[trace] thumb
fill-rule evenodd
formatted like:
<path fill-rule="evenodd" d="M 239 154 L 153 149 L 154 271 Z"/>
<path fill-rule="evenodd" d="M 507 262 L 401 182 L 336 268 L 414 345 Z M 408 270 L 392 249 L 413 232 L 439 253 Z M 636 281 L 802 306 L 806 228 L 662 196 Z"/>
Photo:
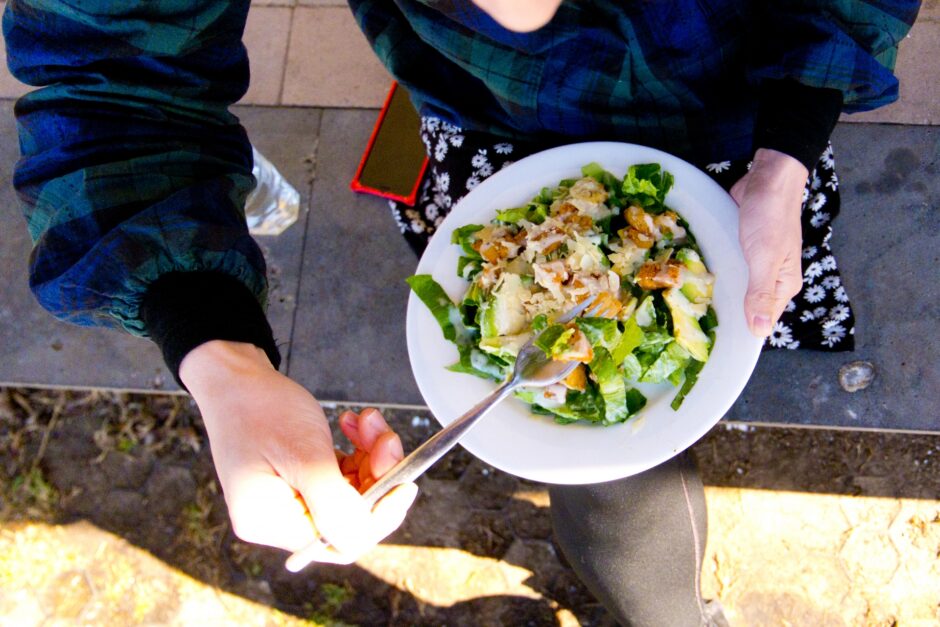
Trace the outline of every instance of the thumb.
<path fill-rule="evenodd" d="M 331 450 L 328 458 L 310 458 L 292 465 L 284 474 L 284 479 L 300 493 L 318 532 L 341 554 L 358 555 L 369 548 L 371 517 L 370 509 L 360 495 L 342 476 L 335 455 Z"/>
<path fill-rule="evenodd" d="M 751 332 L 757 337 L 766 337 L 771 333 L 775 312 L 777 276 L 780 268 L 780 264 L 773 255 L 763 251 L 759 251 L 748 257 L 749 280 L 744 306 L 746 318 Z"/>

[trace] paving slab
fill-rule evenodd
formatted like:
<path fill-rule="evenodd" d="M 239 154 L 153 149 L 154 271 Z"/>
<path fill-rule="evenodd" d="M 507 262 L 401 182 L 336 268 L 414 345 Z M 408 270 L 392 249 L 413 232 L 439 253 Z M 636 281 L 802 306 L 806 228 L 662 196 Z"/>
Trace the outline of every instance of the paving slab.
<path fill-rule="evenodd" d="M 243 40 L 248 52 L 250 68 L 250 87 L 240 103 L 252 105 L 278 105 L 280 101 L 289 38 L 293 12 L 291 8 L 283 6 L 252 6 L 247 19 Z"/>
<path fill-rule="evenodd" d="M 895 73 L 899 80 L 899 101 L 874 111 L 842 116 L 842 121 L 855 122 L 878 122 L 908 124 L 940 124 L 940 66 L 937 62 L 938 48 L 940 44 L 940 10 L 935 4 L 931 6 L 925 5 L 908 35 L 899 45 L 898 57 Z"/>
<path fill-rule="evenodd" d="M 373 196 L 353 194 L 348 187 L 377 117 L 376 111 L 325 110 L 318 146 L 316 178 L 313 188 L 289 374 L 323 399 L 412 404 L 423 404 L 408 364 L 404 327 L 408 288 L 404 280 L 413 273 L 418 261 L 398 231 L 386 201 Z"/>
<path fill-rule="evenodd" d="M 28 261 L 31 245 L 11 182 L 12 167 L 19 155 L 11 102 L 2 102 L 0 108 L 0 208 L 4 223 L 10 227 L 3 230 L 0 248 L 0 292 L 5 296 L 0 305 L 0 343 L 4 348 L 5 359 L 0 364 L 0 381 L 12 384 L 83 388 L 88 387 L 137 390 L 178 389 L 164 368 L 159 352 L 152 343 L 119 332 L 77 327 L 55 320 L 38 305 L 28 289 Z M 239 114 L 258 148 L 277 165 L 288 180 L 301 192 L 302 206 L 306 207 L 309 200 L 309 160 L 315 147 L 320 112 L 316 110 L 237 108 Z M 286 349 L 290 338 L 304 231 L 304 214 L 300 221 L 276 238 L 258 238 L 267 258 L 271 285 L 269 314 L 276 337 Z"/>
<path fill-rule="evenodd" d="M 11 75 L 7 67 L 6 45 L 0 45 L 0 98 L 7 99 L 14 99 L 20 97 L 28 91 L 29 87 L 20 82 Z M 5 2 L 0 1 L 0 16 L 5 9 Z"/>
<path fill-rule="evenodd" d="M 348 7 L 315 6 L 295 8 L 282 97 L 282 104 L 289 105 L 333 107 L 380 107 L 388 91 L 392 78 L 373 52 L 368 42 L 356 23 Z"/>
<path fill-rule="evenodd" d="M 776 351 L 762 356 L 748 386 L 727 417 L 734 420 L 780 424 L 797 424 L 857 428 L 940 431 L 940 370 L 937 366 L 940 343 L 936 327 L 940 318 L 940 287 L 937 270 L 940 252 L 940 129 L 929 127 L 840 124 L 833 137 L 837 170 L 841 180 L 842 210 L 834 226 L 832 246 L 857 318 L 854 353 L 819 353 L 811 351 Z M 851 394 L 841 389 L 837 373 L 842 365 L 855 360 L 866 360 L 875 366 L 876 375 L 871 387 Z"/>

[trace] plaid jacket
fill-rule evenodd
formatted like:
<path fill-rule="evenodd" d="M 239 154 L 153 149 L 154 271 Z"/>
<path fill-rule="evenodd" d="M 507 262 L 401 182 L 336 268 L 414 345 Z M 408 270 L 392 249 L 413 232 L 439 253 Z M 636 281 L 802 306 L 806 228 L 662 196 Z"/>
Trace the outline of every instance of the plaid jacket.
<path fill-rule="evenodd" d="M 116 326 L 143 336 L 149 331 L 141 319 L 141 303 L 154 280 L 171 272 L 221 272 L 237 279 L 262 304 L 266 291 L 265 263 L 243 220 L 243 202 L 252 185 L 249 138 L 228 109 L 248 88 L 248 64 L 241 38 L 250 2 L 222 0 L 8 0 L 3 26 L 10 70 L 22 82 L 39 87 L 15 105 L 23 157 L 15 167 L 14 181 L 35 246 L 30 261 L 30 284 L 40 303 L 59 318 L 82 325 Z M 839 89 L 847 112 L 883 106 L 897 97 L 897 83 L 891 72 L 898 44 L 916 17 L 917 1 L 712 0 L 564 2 L 550 25 L 531 34 L 506 32 L 468 0 L 350 0 L 355 16 L 383 62 L 411 91 L 420 109 L 465 127 L 519 138 L 580 139 L 622 139 L 657 146 L 692 159 L 732 159 L 750 151 L 756 104 L 756 87 L 763 78 L 792 78 L 807 86 Z"/>

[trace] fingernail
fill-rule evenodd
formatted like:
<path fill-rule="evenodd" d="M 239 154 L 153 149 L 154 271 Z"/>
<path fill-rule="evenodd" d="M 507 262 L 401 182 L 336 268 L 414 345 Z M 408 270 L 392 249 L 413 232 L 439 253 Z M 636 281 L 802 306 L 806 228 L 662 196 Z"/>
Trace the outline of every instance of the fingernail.
<path fill-rule="evenodd" d="M 363 411 L 362 418 L 366 423 L 370 427 L 377 430 L 382 430 L 385 426 L 385 420 L 377 409 L 370 408 Z"/>
<path fill-rule="evenodd" d="M 397 460 L 401 460 L 404 456 L 403 446 L 400 438 L 396 435 L 395 437 L 390 437 L 388 445 L 389 453 Z"/>
<path fill-rule="evenodd" d="M 760 315 L 756 315 L 753 320 L 753 325 L 756 332 L 765 337 L 771 333 L 772 327 L 770 318 L 768 316 Z"/>

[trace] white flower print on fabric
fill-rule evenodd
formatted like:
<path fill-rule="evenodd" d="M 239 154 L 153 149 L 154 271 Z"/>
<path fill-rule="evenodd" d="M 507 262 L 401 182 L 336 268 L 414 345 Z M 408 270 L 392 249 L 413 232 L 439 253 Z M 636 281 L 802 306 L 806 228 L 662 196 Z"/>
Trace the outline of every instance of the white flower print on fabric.
<path fill-rule="evenodd" d="M 832 146 L 828 145 L 821 157 L 822 164 L 828 169 L 833 169 L 835 165 L 833 154 Z"/>
<path fill-rule="evenodd" d="M 512 144 L 508 143 L 499 143 L 494 146 L 494 151 L 498 154 L 502 155 L 511 154 L 514 148 Z"/>
<path fill-rule="evenodd" d="M 786 349 L 791 350 L 795 350 L 799 348 L 800 344 L 801 343 L 797 340 L 792 342 L 786 346 Z"/>
<path fill-rule="evenodd" d="M 444 135 L 450 136 L 462 133 L 463 129 L 457 126 L 445 121 L 441 120 L 441 129 Z"/>
<path fill-rule="evenodd" d="M 812 311 L 808 310 L 804 310 L 799 319 L 803 322 L 808 322 L 816 319 L 816 317 Z"/>
<path fill-rule="evenodd" d="M 452 200 L 448 195 L 442 192 L 435 192 L 433 198 L 433 202 L 438 208 L 442 207 L 448 209 L 451 207 Z M 432 216 L 428 215 L 430 219 L 434 220 L 436 216 Z"/>
<path fill-rule="evenodd" d="M 462 146 L 464 139 L 463 135 L 454 135 L 449 138 L 449 143 L 454 147 L 458 148 Z"/>
<path fill-rule="evenodd" d="M 842 303 L 836 305 L 829 310 L 829 319 L 839 322 L 845 321 L 850 316 L 850 308 Z"/>
<path fill-rule="evenodd" d="M 816 307 L 813 311 L 814 317 L 817 319 L 821 318 L 826 315 L 827 311 L 827 307 L 822 306 Z"/>
<path fill-rule="evenodd" d="M 493 174 L 493 167 L 490 163 L 486 163 L 478 169 L 479 175 L 484 178 L 488 177 Z"/>
<path fill-rule="evenodd" d="M 405 215 L 410 221 L 408 228 L 415 233 L 420 233 L 426 230 L 427 226 L 420 214 L 420 212 L 414 209 L 409 209 L 405 211 Z"/>
<path fill-rule="evenodd" d="M 475 168 L 479 169 L 485 165 L 489 165 L 485 149 L 480 149 L 473 157 L 471 160 L 471 165 Z"/>
<path fill-rule="evenodd" d="M 837 288 L 841 284 L 841 280 L 839 276 L 832 275 L 824 277 L 821 283 L 826 289 L 832 289 Z"/>
<path fill-rule="evenodd" d="M 808 265 L 804 273 L 804 277 L 809 284 L 814 283 L 815 279 L 821 276 L 823 272 L 822 265 L 818 262 L 814 261 Z"/>
<path fill-rule="evenodd" d="M 474 189 L 481 182 L 480 179 L 475 176 L 472 176 L 467 179 L 466 184 L 466 188 L 468 191 Z"/>
<path fill-rule="evenodd" d="M 814 211 L 819 211 L 826 203 L 826 195 L 821 192 L 815 195 L 809 207 Z"/>
<path fill-rule="evenodd" d="M 435 161 L 442 162 L 446 156 L 448 149 L 448 144 L 445 138 L 440 137 L 435 145 L 434 154 Z"/>
<path fill-rule="evenodd" d="M 822 343 L 831 348 L 845 337 L 846 332 L 844 326 L 837 324 L 823 328 L 822 333 L 824 339 Z"/>
<path fill-rule="evenodd" d="M 393 217 L 401 233 L 403 233 L 409 228 L 407 223 L 403 220 L 401 212 L 397 211 L 397 204 L 393 201 L 388 201 L 389 206 L 392 211 Z"/>
<path fill-rule="evenodd" d="M 823 269 L 827 271 L 831 271 L 836 270 L 836 263 L 835 258 L 831 255 L 827 255 L 820 260 L 820 264 Z"/>
<path fill-rule="evenodd" d="M 792 312 L 796 310 L 797 306 L 795 301 L 794 300 L 790 300 L 787 304 L 784 311 L 787 312 Z"/>
<path fill-rule="evenodd" d="M 793 342 L 792 333 L 791 329 L 789 327 L 778 321 L 773 328 L 773 329 L 767 340 L 771 346 L 778 347 L 783 347 Z"/>
<path fill-rule="evenodd" d="M 817 253 L 817 247 L 813 246 L 808 246 L 803 249 L 802 254 L 802 259 L 810 259 L 814 257 Z"/>
<path fill-rule="evenodd" d="M 731 161 L 721 161 L 721 162 L 706 164 L 706 170 L 716 174 L 721 173 L 729 169 L 731 165 Z"/>
<path fill-rule="evenodd" d="M 831 238 L 832 234 L 831 227 L 827 233 L 824 237 L 822 242 L 822 246 L 826 251 L 831 250 L 829 242 Z M 828 220 L 828 214 L 827 217 Z"/>
<path fill-rule="evenodd" d="M 819 212 L 814 214 L 810 220 L 811 225 L 815 228 L 819 228 L 825 225 L 830 219 L 830 214 L 826 212 Z"/>
<path fill-rule="evenodd" d="M 826 187 L 830 188 L 833 191 L 837 191 L 838 189 L 839 182 L 837 174 L 834 171 L 831 176 L 829 181 L 826 183 Z"/>
<path fill-rule="evenodd" d="M 430 220 L 435 223 L 440 216 L 440 210 L 438 204 L 434 203 L 429 203 L 425 208 L 425 216 Z"/>
<path fill-rule="evenodd" d="M 822 301 L 826 293 L 823 287 L 819 285 L 814 285 L 805 290 L 804 296 L 807 301 L 811 303 L 816 303 Z"/>
<path fill-rule="evenodd" d="M 811 177 L 811 182 L 810 186 L 811 190 L 816 191 L 822 186 L 822 182 L 816 171 L 817 170 L 813 170 Z"/>
<path fill-rule="evenodd" d="M 450 182 L 450 175 L 446 172 L 441 173 L 437 173 L 435 176 L 435 189 L 441 192 L 445 193 L 449 190 Z"/>
<path fill-rule="evenodd" d="M 836 300 L 842 303 L 847 303 L 848 299 L 847 295 L 843 286 L 839 286 L 834 293 Z"/>

